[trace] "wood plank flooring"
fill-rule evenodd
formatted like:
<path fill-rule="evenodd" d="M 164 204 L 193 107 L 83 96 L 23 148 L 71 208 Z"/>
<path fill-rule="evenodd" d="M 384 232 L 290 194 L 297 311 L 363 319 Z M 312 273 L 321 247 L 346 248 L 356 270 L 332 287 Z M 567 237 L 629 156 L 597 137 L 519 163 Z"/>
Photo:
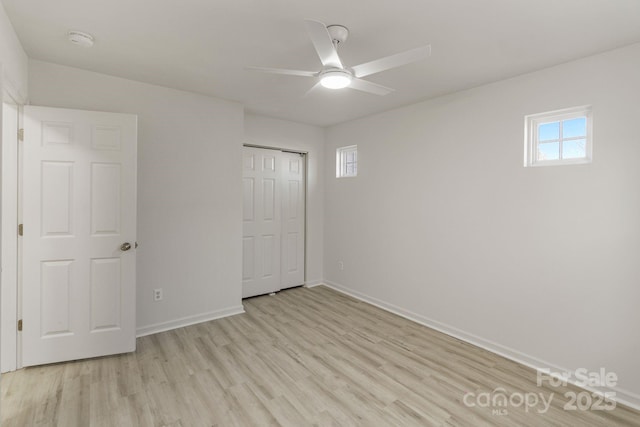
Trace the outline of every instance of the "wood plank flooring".
<path fill-rule="evenodd" d="M 296 426 L 640 426 L 640 413 L 619 405 L 614 411 L 564 411 L 564 392 L 577 388 L 539 388 L 534 370 L 321 286 L 310 289 L 299 288 L 244 301 L 247 313 L 141 338 L 135 353 L 26 369 L 3 375 L 1 383 L 1 426 Z M 506 392 L 555 394 L 549 411 L 540 415 L 542 404 L 528 411 L 521 407 L 468 407 L 462 402 L 466 392 L 491 392 L 500 386 Z M 506 409 L 507 414 L 493 414 L 492 409 Z"/>

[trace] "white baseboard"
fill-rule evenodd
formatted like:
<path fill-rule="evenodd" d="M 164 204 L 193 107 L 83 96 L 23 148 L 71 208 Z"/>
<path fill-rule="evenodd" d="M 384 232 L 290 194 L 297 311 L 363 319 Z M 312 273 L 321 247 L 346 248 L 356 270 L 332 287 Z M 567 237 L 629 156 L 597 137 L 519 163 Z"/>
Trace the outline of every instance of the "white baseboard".
<path fill-rule="evenodd" d="M 321 280 L 316 280 L 312 281 L 309 281 L 305 282 L 304 287 L 309 288 L 315 287 L 321 285 L 322 285 L 325 283 Z"/>
<path fill-rule="evenodd" d="M 135 336 L 140 337 L 192 325 L 234 315 L 244 313 L 244 307 L 241 305 L 218 310 L 168 321 L 154 324 L 137 328 Z"/>
<path fill-rule="evenodd" d="M 534 369 L 549 369 L 553 372 L 569 372 L 570 370 L 542 360 L 524 353 L 459 329 L 434 320 L 354 290 L 337 283 L 325 280 L 323 284 L 328 287 L 362 301 L 443 333 L 514 361 Z M 575 375 L 569 382 L 588 391 L 602 394 L 606 392 L 615 392 L 615 401 L 640 411 L 640 395 L 617 387 L 592 389 L 575 384 Z"/>

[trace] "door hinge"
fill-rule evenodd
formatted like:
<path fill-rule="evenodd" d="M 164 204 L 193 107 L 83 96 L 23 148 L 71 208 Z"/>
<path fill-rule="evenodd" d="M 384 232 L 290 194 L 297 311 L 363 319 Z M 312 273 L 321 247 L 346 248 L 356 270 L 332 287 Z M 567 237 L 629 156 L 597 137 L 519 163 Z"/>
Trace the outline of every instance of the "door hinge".
<path fill-rule="evenodd" d="M 22 128 L 21 127 L 18 131 L 18 140 L 20 141 L 24 141 L 24 129 Z"/>
<path fill-rule="evenodd" d="M 19 319 L 17 325 L 17 330 L 21 332 L 23 329 L 23 320 L 21 319 Z"/>
<path fill-rule="evenodd" d="M 18 227 L 18 234 L 19 236 L 23 236 L 23 224 L 19 224 Z"/>

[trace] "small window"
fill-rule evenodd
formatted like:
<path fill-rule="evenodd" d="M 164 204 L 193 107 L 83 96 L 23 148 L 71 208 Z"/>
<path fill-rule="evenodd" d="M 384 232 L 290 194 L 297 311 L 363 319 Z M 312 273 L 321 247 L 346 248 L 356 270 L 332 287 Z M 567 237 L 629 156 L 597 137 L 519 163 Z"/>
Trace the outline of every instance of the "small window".
<path fill-rule="evenodd" d="M 592 116 L 591 107 L 587 106 L 525 116 L 525 166 L 533 166 L 590 163 L 592 151 Z"/>
<path fill-rule="evenodd" d="M 337 149 L 336 156 L 336 177 L 353 177 L 357 176 L 357 145 L 342 147 Z"/>

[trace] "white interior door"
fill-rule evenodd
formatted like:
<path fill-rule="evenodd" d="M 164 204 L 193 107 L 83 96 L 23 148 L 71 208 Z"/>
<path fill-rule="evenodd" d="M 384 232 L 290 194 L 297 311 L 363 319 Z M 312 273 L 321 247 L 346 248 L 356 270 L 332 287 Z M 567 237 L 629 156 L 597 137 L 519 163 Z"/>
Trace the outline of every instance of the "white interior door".
<path fill-rule="evenodd" d="M 280 165 L 277 160 L 278 151 L 249 147 L 244 147 L 243 156 L 243 298 L 274 292 L 280 289 L 281 231 L 281 200 L 279 186 Z"/>
<path fill-rule="evenodd" d="M 304 157 L 298 153 L 280 152 L 281 172 L 282 212 L 283 231 L 282 237 L 281 289 L 304 285 L 305 241 L 305 168 Z"/>
<path fill-rule="evenodd" d="M 305 210 L 305 166 L 304 157 L 299 154 L 252 147 L 244 147 L 243 160 L 243 298 L 274 292 L 286 288 L 304 284 Z"/>
<path fill-rule="evenodd" d="M 135 278 L 137 117 L 132 115 L 27 106 L 24 110 L 23 185 L 23 221 L 24 226 L 22 264 L 23 320 L 23 365 L 27 366 L 135 351 Z"/>

